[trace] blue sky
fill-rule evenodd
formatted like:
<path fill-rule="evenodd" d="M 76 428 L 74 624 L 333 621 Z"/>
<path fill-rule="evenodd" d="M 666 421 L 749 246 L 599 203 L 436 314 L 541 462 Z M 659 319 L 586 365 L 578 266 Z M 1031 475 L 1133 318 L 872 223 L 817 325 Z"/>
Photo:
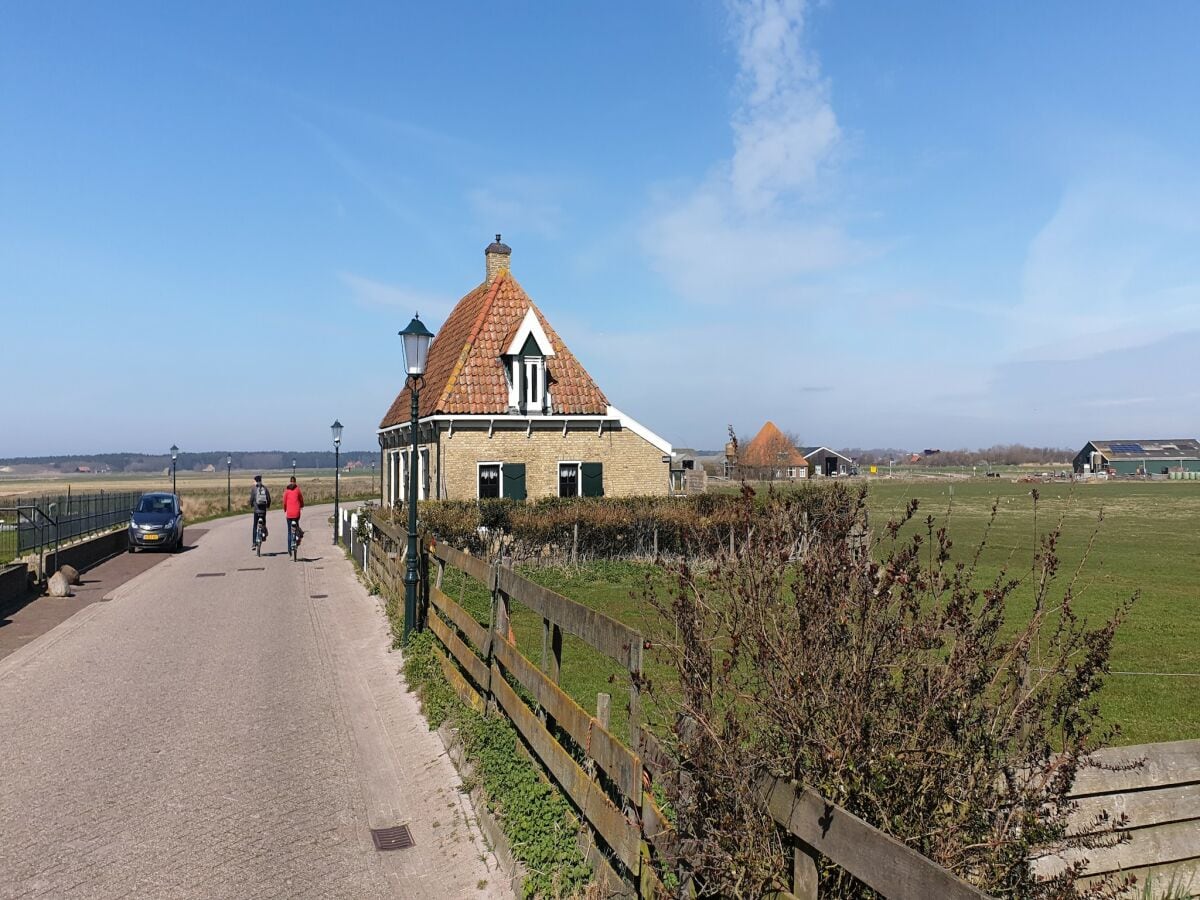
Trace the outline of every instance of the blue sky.
<path fill-rule="evenodd" d="M 1200 115 L 1200 5 L 1083 3 L 1005 5 L 764 2 L 579 4 L 10 4 L 0 36 L 0 290 L 7 378 L 0 454 L 324 447 L 334 417 L 346 424 L 346 446 L 366 448 L 401 382 L 400 330 L 416 308 L 433 328 L 483 276 L 483 248 L 498 231 L 513 248 L 513 271 L 616 405 L 679 446 L 719 447 L 729 423 L 747 437 L 768 417 L 806 442 L 845 446 L 977 446 L 1013 442 L 1080 446 L 1087 438 L 1192 436 L 1200 431 Z"/>

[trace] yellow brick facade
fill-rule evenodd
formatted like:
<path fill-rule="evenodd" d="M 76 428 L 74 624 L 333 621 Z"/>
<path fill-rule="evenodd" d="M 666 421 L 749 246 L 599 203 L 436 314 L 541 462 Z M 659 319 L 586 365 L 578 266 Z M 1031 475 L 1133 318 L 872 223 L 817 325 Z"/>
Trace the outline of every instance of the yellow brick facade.
<path fill-rule="evenodd" d="M 604 496 L 666 495 L 669 490 L 669 463 L 663 462 L 663 451 L 631 430 L 608 421 L 600 431 L 597 426 L 570 425 L 564 434 L 562 427 L 505 428 L 499 422 L 490 434 L 487 424 L 456 425 L 452 434 L 447 426 L 439 425 L 434 441 L 420 445 L 429 455 L 428 494 L 437 499 L 472 500 L 478 497 L 478 464 L 483 463 L 524 463 L 527 498 L 532 499 L 559 495 L 559 462 L 602 463 Z M 389 483 L 398 468 L 387 465 Z M 401 496 L 401 490 L 393 494 L 385 487 L 386 497 Z"/>

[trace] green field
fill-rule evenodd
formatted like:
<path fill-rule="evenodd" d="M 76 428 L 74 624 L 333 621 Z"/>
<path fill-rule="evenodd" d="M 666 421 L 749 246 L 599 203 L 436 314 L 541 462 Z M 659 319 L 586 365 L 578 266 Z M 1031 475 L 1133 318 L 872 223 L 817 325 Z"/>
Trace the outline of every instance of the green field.
<path fill-rule="evenodd" d="M 869 498 L 873 521 L 877 526 L 901 510 L 909 498 L 919 499 L 922 511 L 943 520 L 949 514 L 949 531 L 957 553 L 968 557 L 983 534 L 994 499 L 1001 509 L 982 560 L 985 579 L 1005 564 L 1014 575 L 1030 571 L 1035 524 L 1030 489 L 1040 491 L 1035 529 L 1040 536 L 1062 521 L 1062 584 L 1076 569 L 1103 509 L 1105 519 L 1077 587 L 1077 611 L 1096 623 L 1136 590 L 1142 596 L 1119 633 L 1112 657 L 1113 672 L 1100 698 L 1104 717 L 1121 725 L 1120 743 L 1139 743 L 1200 737 L 1200 619 L 1200 483 L 1021 484 L 976 478 L 951 482 L 932 479 L 872 482 Z M 649 634 L 655 633 L 656 614 L 636 597 L 653 566 L 602 561 L 573 569 L 524 567 L 524 574 L 566 595 L 604 611 Z M 589 710 L 600 691 L 612 694 L 614 731 L 626 735 L 627 679 L 618 668 L 568 636 L 564 644 L 562 686 Z M 541 620 L 524 610 L 516 610 L 513 630 L 524 653 L 538 661 L 541 653 Z M 487 622 L 487 598 L 479 586 L 447 581 L 448 592 L 463 599 L 482 622 Z M 1015 620 L 1029 615 L 1032 594 L 1023 588 L 1014 596 L 1010 613 Z M 652 679 L 670 676 L 651 664 L 647 673 Z"/>

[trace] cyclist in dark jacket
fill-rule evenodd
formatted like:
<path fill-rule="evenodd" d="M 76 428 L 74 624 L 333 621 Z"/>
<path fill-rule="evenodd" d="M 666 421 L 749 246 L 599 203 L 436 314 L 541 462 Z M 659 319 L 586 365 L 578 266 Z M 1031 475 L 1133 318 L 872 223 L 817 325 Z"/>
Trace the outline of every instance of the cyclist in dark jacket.
<path fill-rule="evenodd" d="M 258 522 L 262 520 L 262 533 L 264 541 L 267 535 L 266 514 L 271 504 L 271 497 L 268 488 L 263 484 L 261 475 L 256 475 L 254 479 L 255 483 L 252 487 L 250 493 L 250 505 L 254 513 L 252 520 L 252 549 L 254 545 L 254 539 Z"/>

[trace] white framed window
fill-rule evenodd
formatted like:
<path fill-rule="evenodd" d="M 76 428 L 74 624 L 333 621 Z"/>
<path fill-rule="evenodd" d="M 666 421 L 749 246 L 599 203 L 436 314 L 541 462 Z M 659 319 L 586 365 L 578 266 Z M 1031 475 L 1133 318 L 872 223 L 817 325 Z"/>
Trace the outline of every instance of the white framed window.
<path fill-rule="evenodd" d="M 477 495 L 478 499 L 501 498 L 503 491 L 503 486 L 501 474 L 503 465 L 499 462 L 479 462 L 477 466 Z"/>
<path fill-rule="evenodd" d="M 580 472 L 581 465 L 579 461 L 559 461 L 558 466 L 558 497 L 573 497 L 581 495 L 582 478 Z"/>
<path fill-rule="evenodd" d="M 544 360 L 540 357 L 523 357 L 524 393 L 524 405 L 526 413 L 541 412 L 543 408 L 544 374 Z"/>
<path fill-rule="evenodd" d="M 396 483 L 395 498 L 394 502 L 406 502 L 409 488 L 411 450 L 401 450 L 394 455 L 396 463 L 395 475 Z M 419 501 L 429 499 L 429 481 L 430 477 L 429 462 L 429 449 L 421 446 L 418 450 L 417 463 L 418 467 L 417 478 L 417 497 Z"/>
<path fill-rule="evenodd" d="M 401 476 L 402 471 L 400 462 L 401 456 L 400 452 L 393 450 L 388 455 L 389 476 L 388 495 L 390 504 L 395 505 L 400 502 L 402 497 Z"/>

